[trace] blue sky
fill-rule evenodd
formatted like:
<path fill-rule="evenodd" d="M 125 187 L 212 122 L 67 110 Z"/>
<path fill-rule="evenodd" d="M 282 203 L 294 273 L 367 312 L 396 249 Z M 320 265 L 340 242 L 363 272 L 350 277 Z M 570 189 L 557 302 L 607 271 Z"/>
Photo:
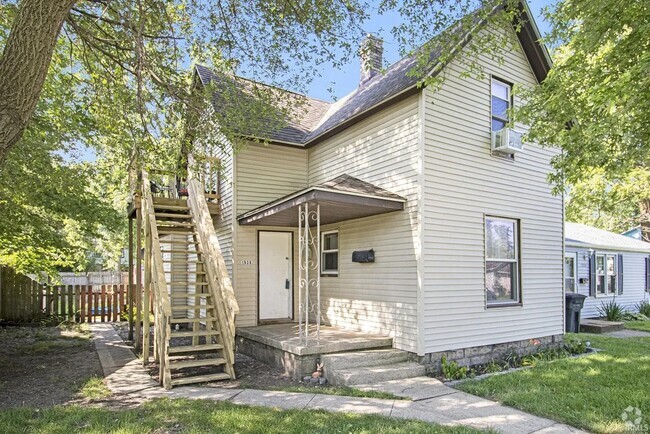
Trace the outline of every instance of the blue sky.
<path fill-rule="evenodd" d="M 321 74 L 322 78 L 314 80 L 309 87 L 308 95 L 317 98 L 329 101 L 334 97 L 341 98 L 356 88 L 359 80 L 359 59 L 354 59 L 351 63 L 340 68 L 323 68 Z M 394 14 L 387 16 L 373 16 L 368 22 L 364 30 L 376 34 L 384 40 L 384 58 L 390 64 L 400 60 L 398 44 L 391 38 L 390 29 L 396 24 L 395 20 L 400 18 Z M 547 33 L 549 29 L 548 23 L 543 20 L 541 14 L 543 8 L 555 4 L 558 0 L 527 0 L 542 35 Z M 333 94 L 328 91 L 329 88 L 333 89 Z"/>

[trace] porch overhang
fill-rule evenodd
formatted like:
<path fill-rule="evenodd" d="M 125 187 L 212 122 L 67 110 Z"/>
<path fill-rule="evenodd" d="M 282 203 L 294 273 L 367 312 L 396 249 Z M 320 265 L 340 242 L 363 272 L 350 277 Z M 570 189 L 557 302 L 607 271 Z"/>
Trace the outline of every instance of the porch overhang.
<path fill-rule="evenodd" d="M 299 215 L 297 210 L 299 206 L 306 203 L 320 205 L 320 224 L 325 225 L 333 223 L 392 212 L 404 210 L 406 199 L 388 191 L 368 183 L 346 175 L 343 175 L 322 185 L 312 186 L 271 202 L 238 216 L 239 225 L 248 226 L 264 226 L 297 227 Z"/>

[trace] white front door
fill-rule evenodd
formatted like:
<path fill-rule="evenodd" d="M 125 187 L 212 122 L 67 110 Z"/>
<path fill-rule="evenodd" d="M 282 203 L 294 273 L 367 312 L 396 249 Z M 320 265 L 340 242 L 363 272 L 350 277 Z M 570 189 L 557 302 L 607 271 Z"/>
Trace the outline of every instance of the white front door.
<path fill-rule="evenodd" d="M 293 274 L 292 265 L 292 232 L 279 232 L 259 231 L 259 256 L 258 260 L 259 272 L 259 321 L 269 320 L 292 319 L 292 291 L 293 285 L 292 278 Z"/>

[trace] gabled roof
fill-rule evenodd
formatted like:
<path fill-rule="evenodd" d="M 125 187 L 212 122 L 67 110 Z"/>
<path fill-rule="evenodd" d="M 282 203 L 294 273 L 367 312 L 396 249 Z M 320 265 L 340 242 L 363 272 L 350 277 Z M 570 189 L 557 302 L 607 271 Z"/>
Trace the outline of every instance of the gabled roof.
<path fill-rule="evenodd" d="M 384 72 L 375 75 L 352 92 L 335 103 L 329 103 L 306 96 L 284 91 L 291 98 L 306 98 L 306 113 L 295 113 L 287 120 L 288 126 L 279 131 L 270 133 L 268 139 L 290 144 L 309 147 L 370 115 L 375 111 L 385 107 L 419 91 L 421 78 L 409 73 L 417 65 L 418 57 L 417 53 L 406 57 L 388 67 Z M 541 42 L 541 36 L 526 2 L 522 0 L 519 5 L 522 30 L 516 34 L 539 82 L 544 80 L 551 66 L 550 56 Z M 440 71 L 444 65 L 440 64 L 442 44 L 431 51 L 427 68 L 430 75 Z M 476 17 L 470 29 L 459 25 L 451 31 L 459 33 L 458 38 L 462 44 L 468 42 L 479 21 Z M 202 83 L 206 84 L 220 78 L 204 66 L 196 65 L 196 72 Z M 247 80 L 237 77 L 238 80 Z"/>
<path fill-rule="evenodd" d="M 565 222 L 565 244 L 569 246 L 590 248 L 597 249 L 604 249 L 635 252 L 650 253 L 650 243 L 641 241 L 622 235 L 599 229 L 583 224 L 569 222 Z"/>

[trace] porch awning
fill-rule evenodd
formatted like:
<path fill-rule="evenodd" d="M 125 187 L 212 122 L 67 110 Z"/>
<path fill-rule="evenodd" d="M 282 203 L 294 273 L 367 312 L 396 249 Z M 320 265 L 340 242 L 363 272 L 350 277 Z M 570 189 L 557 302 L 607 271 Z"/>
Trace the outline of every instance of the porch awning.
<path fill-rule="evenodd" d="M 298 227 L 298 206 L 305 203 L 320 204 L 320 221 L 321 225 L 402 210 L 406 201 L 403 197 L 364 181 L 345 174 L 322 184 L 309 187 L 276 200 L 238 216 L 239 225 Z"/>

